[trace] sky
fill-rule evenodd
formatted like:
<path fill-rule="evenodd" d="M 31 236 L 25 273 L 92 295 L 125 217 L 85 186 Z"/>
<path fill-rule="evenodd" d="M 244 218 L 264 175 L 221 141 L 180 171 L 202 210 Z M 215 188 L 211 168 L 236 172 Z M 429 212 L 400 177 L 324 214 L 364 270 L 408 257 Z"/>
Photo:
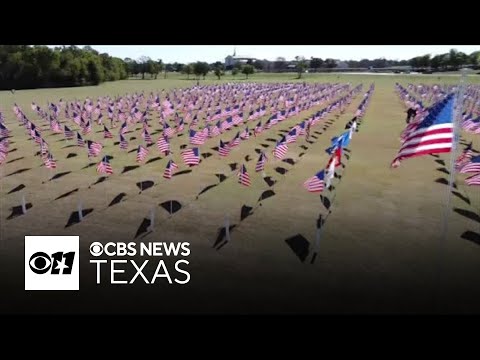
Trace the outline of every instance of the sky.
<path fill-rule="evenodd" d="M 254 45 L 180 45 L 176 46 L 156 45 L 92 45 L 93 48 L 101 53 L 106 53 L 115 57 L 137 59 L 142 56 L 147 56 L 155 60 L 162 59 L 164 63 L 188 63 L 198 61 L 205 61 L 209 63 L 217 61 L 224 61 L 225 57 L 232 54 L 236 47 L 236 54 L 261 59 L 274 60 L 278 57 L 284 57 L 288 60 L 293 60 L 295 56 L 328 58 L 343 60 L 354 60 L 382 58 L 393 60 L 403 60 L 427 54 L 436 55 L 448 52 L 452 48 L 469 54 L 480 49 L 480 45 L 348 45 Z M 81 48 L 85 45 L 77 45 Z"/>

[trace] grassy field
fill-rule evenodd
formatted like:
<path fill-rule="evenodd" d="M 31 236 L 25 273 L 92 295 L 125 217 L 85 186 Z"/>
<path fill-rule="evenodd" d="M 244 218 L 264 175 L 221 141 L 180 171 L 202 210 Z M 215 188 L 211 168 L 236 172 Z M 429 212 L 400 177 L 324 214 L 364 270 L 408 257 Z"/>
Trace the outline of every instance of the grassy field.
<path fill-rule="evenodd" d="M 0 107 L 13 134 L 8 162 L 0 167 L 0 195 L 1 279 L 7 295 L 0 298 L 1 312 L 95 311 L 102 312 L 282 312 L 289 313 L 370 312 L 477 312 L 480 299 L 480 193 L 477 188 L 465 186 L 462 175 L 456 175 L 456 190 L 452 197 L 452 211 L 448 212 L 448 237 L 442 238 L 447 188 L 440 179 L 448 179 L 449 155 L 427 156 L 404 161 L 398 169 L 391 170 L 390 165 L 400 146 L 399 135 L 405 124 L 405 108 L 394 90 L 394 83 L 458 83 L 459 77 L 430 75 L 399 76 L 330 74 L 309 74 L 299 81 L 294 74 L 257 74 L 247 80 L 262 82 L 319 82 L 363 84 L 363 89 L 343 115 L 333 114 L 312 130 L 312 143 L 307 143 L 303 137 L 289 147 L 288 156 L 293 163 L 270 159 L 264 172 L 276 183 L 270 187 L 254 169 L 258 156 L 256 149 L 270 151 L 282 132 L 323 107 L 312 108 L 243 143 L 224 160 L 211 147 L 218 146 L 218 139 L 211 139 L 201 146 L 202 152 L 212 154 L 190 172 L 167 181 L 161 177 L 168 159 L 160 155 L 155 146 L 150 148 L 149 163 L 122 174 L 123 167 L 136 165 L 134 152 L 126 154 L 113 145 L 114 140 L 104 140 L 102 131 L 88 138 L 106 144 L 103 153 L 114 157 L 111 161 L 115 174 L 99 184 L 95 166 L 84 168 L 90 163 L 85 150 L 60 141 L 64 135 L 49 135 L 45 138 L 58 161 L 56 171 L 48 171 L 35 153 L 39 148 L 29 141 L 13 115 L 12 106 L 17 102 L 34 121 L 30 106 L 32 100 L 44 107 L 48 101 L 94 98 L 104 96 L 193 86 L 197 81 L 169 75 L 167 79 L 118 81 L 94 87 L 0 92 Z M 81 290 L 78 294 L 47 292 L 26 293 L 23 289 L 23 236 L 28 235 L 53 235 L 80 235 L 82 255 L 88 253 L 91 241 L 187 241 L 191 243 L 190 266 L 191 282 L 184 287 L 162 283 L 147 285 L 139 282 L 127 287 L 95 284 L 95 267 L 83 259 L 81 263 Z M 330 139 L 344 129 L 371 83 L 375 83 L 375 90 L 361 125 L 351 141 L 340 177 L 334 181 L 334 189 L 319 195 L 306 192 L 301 184 L 327 164 L 328 156 L 324 151 L 330 144 Z M 228 164 L 245 164 L 251 176 L 252 187 L 244 188 L 236 182 L 236 172 Z M 217 234 L 227 215 L 233 226 L 230 242 L 218 248 Z M 81 223 L 65 227 L 80 200 L 90 212 Z M 155 211 L 155 231 L 136 237 L 139 228 L 153 207 Z M 20 205 L 22 196 L 33 205 L 26 215 L 7 220 L 13 207 Z M 178 148 L 189 140 L 184 136 L 172 140 L 173 160 L 182 165 Z M 327 218 L 321 233 L 318 255 L 313 251 L 319 215 Z M 158 204 L 177 200 L 183 208 L 172 216 Z M 473 140 L 473 149 L 480 150 L 480 138 L 462 134 L 462 142 Z M 155 184 L 142 192 L 135 183 L 152 180 Z M 259 202 L 260 195 L 269 189 L 276 194 Z M 244 81 L 243 76 L 223 78 L 221 82 Z M 137 132 L 138 139 L 130 141 L 129 150 L 142 142 Z M 480 84 L 480 76 L 470 76 L 467 82 Z M 116 196 L 123 197 L 119 203 L 108 206 Z M 211 77 L 201 83 L 220 83 Z M 217 185 L 201 195 L 200 191 L 212 185 Z M 228 177 L 220 183 L 216 174 Z M 233 131 L 221 139 L 231 139 Z"/>

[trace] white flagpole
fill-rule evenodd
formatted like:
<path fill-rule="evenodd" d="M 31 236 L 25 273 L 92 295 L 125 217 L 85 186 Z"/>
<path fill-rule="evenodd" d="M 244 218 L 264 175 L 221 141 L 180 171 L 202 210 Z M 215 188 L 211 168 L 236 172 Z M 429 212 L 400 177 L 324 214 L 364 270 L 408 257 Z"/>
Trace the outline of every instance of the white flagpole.
<path fill-rule="evenodd" d="M 465 70 L 462 70 L 462 74 L 454 101 L 454 107 L 452 116 L 453 134 L 452 148 L 450 154 L 449 179 L 443 224 L 443 231 L 439 248 L 437 270 L 437 294 L 436 298 L 439 299 L 440 293 L 440 284 L 442 276 L 442 260 L 446 242 L 448 238 L 448 224 L 451 211 L 451 200 L 455 177 L 455 164 L 457 145 L 459 139 L 458 126 L 459 118 L 461 117 L 464 93 L 465 90 L 466 74 Z"/>
<path fill-rule="evenodd" d="M 230 237 L 229 224 L 229 220 L 228 216 L 229 215 L 225 216 L 225 237 L 227 242 L 230 242 Z"/>

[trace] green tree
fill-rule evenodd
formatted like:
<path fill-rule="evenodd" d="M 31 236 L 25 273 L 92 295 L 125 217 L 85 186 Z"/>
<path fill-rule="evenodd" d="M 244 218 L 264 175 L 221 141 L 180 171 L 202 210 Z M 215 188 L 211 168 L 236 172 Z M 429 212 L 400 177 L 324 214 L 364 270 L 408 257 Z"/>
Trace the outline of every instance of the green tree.
<path fill-rule="evenodd" d="M 300 79 L 307 68 L 307 64 L 305 58 L 300 56 L 296 56 L 296 63 L 297 61 L 296 67 L 298 75 L 299 80 Z"/>
<path fill-rule="evenodd" d="M 310 67 L 314 69 L 315 72 L 317 72 L 319 68 L 321 68 L 323 64 L 323 60 L 320 58 L 313 58 L 312 56 L 310 63 Z M 350 64 L 349 65 L 350 67 Z"/>
<path fill-rule="evenodd" d="M 197 76 L 197 81 L 203 74 L 203 79 L 205 79 L 205 77 L 209 70 L 209 66 L 208 63 L 204 62 L 197 62 L 193 64 L 193 71 L 196 76 Z"/>
<path fill-rule="evenodd" d="M 232 76 L 234 76 L 234 77 L 239 73 L 239 69 L 237 68 L 233 68 L 232 71 Z"/>
<path fill-rule="evenodd" d="M 327 68 L 332 69 L 336 67 L 337 65 L 336 61 L 333 59 L 329 58 L 325 60 L 325 64 Z"/>
<path fill-rule="evenodd" d="M 248 76 L 254 73 L 255 70 L 253 66 L 248 64 L 246 65 L 244 65 L 242 69 L 242 73 L 246 75 L 246 79 L 248 79 Z"/>
<path fill-rule="evenodd" d="M 189 77 L 193 72 L 193 68 L 192 64 L 187 64 L 183 66 L 182 72 L 187 75 L 187 79 L 189 79 Z"/>

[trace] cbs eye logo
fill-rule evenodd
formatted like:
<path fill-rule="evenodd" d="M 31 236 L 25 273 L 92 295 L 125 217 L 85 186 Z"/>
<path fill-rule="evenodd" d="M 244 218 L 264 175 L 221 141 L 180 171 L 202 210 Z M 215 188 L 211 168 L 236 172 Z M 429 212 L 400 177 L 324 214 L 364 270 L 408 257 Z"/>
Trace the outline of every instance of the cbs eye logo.
<path fill-rule="evenodd" d="M 79 236 L 25 236 L 24 272 L 25 278 L 25 290 L 69 290 L 78 291 L 80 283 L 80 241 Z"/>
<path fill-rule="evenodd" d="M 53 275 L 57 275 L 61 274 L 66 275 L 71 275 L 75 256 L 75 252 L 67 252 L 69 253 L 57 252 L 50 256 L 43 252 L 35 252 L 30 258 L 29 264 L 30 268 L 34 273 L 39 274 L 45 274 L 49 272 Z"/>

